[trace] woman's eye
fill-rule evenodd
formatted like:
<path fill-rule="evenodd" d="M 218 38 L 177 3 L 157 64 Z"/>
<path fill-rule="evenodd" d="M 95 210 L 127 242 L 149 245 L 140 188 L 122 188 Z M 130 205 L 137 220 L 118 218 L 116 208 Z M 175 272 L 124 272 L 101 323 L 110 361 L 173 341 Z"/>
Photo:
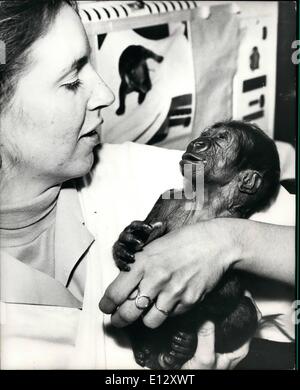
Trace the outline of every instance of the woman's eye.
<path fill-rule="evenodd" d="M 76 81 L 70 83 L 64 84 L 65 88 L 71 91 L 77 91 L 77 90 L 82 84 L 82 82 L 79 79 L 75 80 Z"/>

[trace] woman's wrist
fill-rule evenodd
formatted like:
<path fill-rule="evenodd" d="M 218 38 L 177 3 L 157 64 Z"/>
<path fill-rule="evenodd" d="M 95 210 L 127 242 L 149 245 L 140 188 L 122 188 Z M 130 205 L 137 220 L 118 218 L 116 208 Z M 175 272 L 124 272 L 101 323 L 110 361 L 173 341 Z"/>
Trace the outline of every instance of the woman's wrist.
<path fill-rule="evenodd" d="M 218 218 L 213 220 L 214 222 L 214 229 L 216 229 L 216 236 L 221 246 L 222 261 L 224 266 L 226 270 L 233 267 L 242 262 L 245 258 L 245 254 L 247 247 L 245 243 L 245 225 L 243 220 L 224 218 Z"/>

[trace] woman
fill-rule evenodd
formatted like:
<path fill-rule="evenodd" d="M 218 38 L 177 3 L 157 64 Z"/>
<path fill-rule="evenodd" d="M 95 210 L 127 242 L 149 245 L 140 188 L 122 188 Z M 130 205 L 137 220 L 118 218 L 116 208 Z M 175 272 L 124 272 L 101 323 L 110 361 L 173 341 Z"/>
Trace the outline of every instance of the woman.
<path fill-rule="evenodd" d="M 100 170 L 80 192 L 70 180 L 87 174 L 91 169 L 93 162 L 93 150 L 100 144 L 99 133 L 102 121 L 101 110 L 113 102 L 113 94 L 93 69 L 90 62 L 90 49 L 84 29 L 71 2 L 62 0 L 22 1 L 0 1 L 0 39 L 6 44 L 6 64 L 1 65 L 0 79 L 1 91 L 0 111 L 1 195 L 1 301 L 6 303 L 8 327 L 4 333 L 3 348 L 7 353 L 7 358 L 2 354 L 3 367 L 14 368 L 34 365 L 44 368 L 82 367 L 82 361 L 65 362 L 72 357 L 75 342 L 80 355 L 88 368 L 109 368 L 107 351 L 113 351 L 109 343 L 117 344 L 114 337 L 108 338 L 107 333 L 103 333 L 96 302 L 100 295 L 95 286 L 100 284 L 102 293 L 109 280 L 102 280 L 97 267 L 104 260 L 99 245 L 101 238 L 98 229 L 97 210 L 92 208 L 92 197 L 96 199 L 94 204 L 102 202 L 106 190 L 110 197 L 111 181 L 100 180 L 108 161 L 113 162 L 112 153 L 119 155 L 123 149 L 117 147 L 105 148 L 100 154 Z M 230 368 L 246 355 L 249 345 L 244 346 L 237 354 L 220 356 L 214 353 L 214 326 L 208 322 L 199 333 L 199 345 L 194 358 L 186 364 L 188 368 Z M 42 352 L 35 355 L 35 345 L 39 338 L 47 338 L 46 346 L 52 345 L 53 356 L 47 352 L 47 360 Z M 68 353 L 62 355 L 59 342 L 65 337 L 70 339 Z M 196 228 L 192 231 L 183 230 L 180 234 L 183 240 L 188 240 L 191 235 L 198 234 Z M 216 274 L 207 289 L 212 287 L 221 274 L 220 268 L 216 267 Z M 215 228 L 212 223 L 203 224 L 209 240 L 209 232 Z M 87 363 L 93 347 L 96 358 L 91 363 Z M 191 253 L 186 253 L 187 262 L 196 262 Z M 31 356 L 21 355 L 26 349 L 31 348 Z M 198 298 L 203 291 L 202 287 L 198 291 L 191 290 Z M 98 337 L 107 350 L 98 348 Z M 82 314 L 77 310 L 85 297 Z M 134 289 L 140 280 L 140 276 L 129 289 Z M 99 192 L 95 191 L 97 180 L 101 185 Z M 126 288 L 121 298 L 125 300 L 128 295 Z M 30 344 L 15 344 L 22 339 Z M 174 244 L 178 236 L 168 238 Z M 280 227 L 275 237 L 282 237 Z M 286 237 L 292 240 L 293 234 L 288 232 Z M 197 266 L 194 270 L 196 279 L 199 272 Z M 240 253 L 235 253 L 235 260 L 240 259 Z M 20 318 L 21 330 L 15 320 Z M 15 357 L 9 353 L 15 347 Z M 24 317 L 30 325 L 24 326 Z M 185 284 L 189 287 L 189 279 L 185 279 Z M 26 337 L 19 332 L 29 332 Z M 140 150 L 135 146 L 129 146 L 135 150 Z M 104 228 L 102 237 L 108 232 Z"/>

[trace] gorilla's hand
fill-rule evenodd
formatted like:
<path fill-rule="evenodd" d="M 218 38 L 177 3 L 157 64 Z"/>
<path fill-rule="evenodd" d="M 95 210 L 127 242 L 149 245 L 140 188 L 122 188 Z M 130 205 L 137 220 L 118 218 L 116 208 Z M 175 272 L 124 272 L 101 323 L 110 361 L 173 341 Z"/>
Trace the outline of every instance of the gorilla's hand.
<path fill-rule="evenodd" d="M 142 250 L 145 245 L 151 240 L 161 235 L 162 229 L 161 230 L 162 223 L 158 222 L 152 224 L 148 224 L 143 221 L 133 221 L 130 225 L 126 227 L 117 240 L 113 247 L 113 256 L 116 263 L 118 267 L 121 271 L 130 271 L 129 263 L 134 263 L 135 259 L 134 253 Z"/>
<path fill-rule="evenodd" d="M 169 350 L 159 355 L 159 361 L 161 368 L 166 369 L 180 369 L 184 363 L 192 359 L 196 351 L 197 345 L 197 334 L 189 332 L 183 331 L 178 330 L 171 338 L 170 350 Z"/>

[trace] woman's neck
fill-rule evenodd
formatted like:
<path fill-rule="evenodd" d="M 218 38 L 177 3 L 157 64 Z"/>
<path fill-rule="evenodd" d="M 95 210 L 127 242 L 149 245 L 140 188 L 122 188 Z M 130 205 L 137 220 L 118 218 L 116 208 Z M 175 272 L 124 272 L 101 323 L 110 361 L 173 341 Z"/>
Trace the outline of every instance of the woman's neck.
<path fill-rule="evenodd" d="M 61 186 L 61 184 L 56 183 L 44 180 L 40 178 L 29 177 L 28 175 L 14 175 L 12 171 L 6 175 L 2 175 L 0 170 L 0 204 L 7 206 L 20 204 L 28 202 L 38 197 L 47 191 L 51 189 L 58 192 Z"/>
<path fill-rule="evenodd" d="M 10 232 L 16 228 L 18 231 L 17 235 L 24 235 L 25 237 L 32 234 L 37 236 L 49 223 L 49 221 L 53 221 L 58 197 L 60 192 L 60 186 L 50 188 L 34 198 L 26 199 L 25 198 L 18 202 L 6 204 L 1 205 L 0 214 L 0 229 L 9 230 L 8 234 L 14 234 Z M 9 238 L 13 238 L 10 235 Z"/>

